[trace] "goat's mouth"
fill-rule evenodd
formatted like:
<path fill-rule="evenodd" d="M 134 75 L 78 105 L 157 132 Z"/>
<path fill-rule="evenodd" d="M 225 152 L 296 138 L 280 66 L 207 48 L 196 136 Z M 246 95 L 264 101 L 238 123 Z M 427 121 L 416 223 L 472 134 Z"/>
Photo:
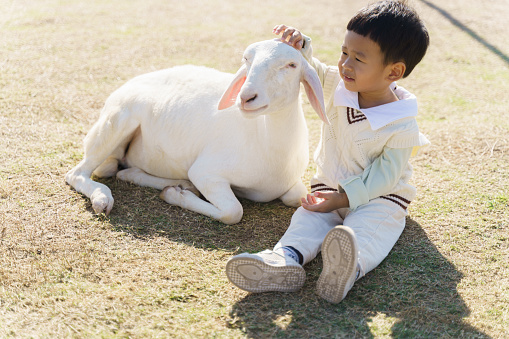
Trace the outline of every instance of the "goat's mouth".
<path fill-rule="evenodd" d="M 264 112 L 268 107 L 268 105 L 264 105 L 264 106 L 258 108 L 252 109 L 247 108 L 243 107 L 240 107 L 241 112 L 246 115 L 258 115 Z"/>

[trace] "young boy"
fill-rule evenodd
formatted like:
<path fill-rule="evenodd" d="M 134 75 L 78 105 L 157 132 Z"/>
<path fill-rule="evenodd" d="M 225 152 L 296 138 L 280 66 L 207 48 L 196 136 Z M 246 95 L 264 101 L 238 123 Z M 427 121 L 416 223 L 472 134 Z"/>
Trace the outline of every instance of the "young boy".
<path fill-rule="evenodd" d="M 323 123 L 320 142 L 315 154 L 317 171 L 311 181 L 311 193 L 302 199 L 302 205 L 293 216 L 289 228 L 273 249 L 253 254 L 244 253 L 231 258 L 226 265 L 226 273 L 230 281 L 241 289 L 252 292 L 279 291 L 287 292 L 299 290 L 305 282 L 305 272 L 302 266 L 314 259 L 322 251 L 323 269 L 317 284 L 317 293 L 329 302 L 337 303 L 344 299 L 354 282 L 376 267 L 389 253 L 404 229 L 408 206 L 415 197 L 416 189 L 408 183 L 412 173 L 409 158 L 419 148 L 430 143 L 420 132 L 416 123 L 417 105 L 415 96 L 394 82 L 409 75 L 424 56 L 429 42 L 427 30 L 413 9 L 407 6 L 405 1 L 381 1 L 361 9 L 348 23 L 338 67 L 325 66 L 312 56 L 311 39 L 303 35 L 295 28 L 279 25 L 274 28 L 274 34 L 282 34 L 281 40 L 300 50 L 316 70 L 322 82 L 329 125 Z"/>

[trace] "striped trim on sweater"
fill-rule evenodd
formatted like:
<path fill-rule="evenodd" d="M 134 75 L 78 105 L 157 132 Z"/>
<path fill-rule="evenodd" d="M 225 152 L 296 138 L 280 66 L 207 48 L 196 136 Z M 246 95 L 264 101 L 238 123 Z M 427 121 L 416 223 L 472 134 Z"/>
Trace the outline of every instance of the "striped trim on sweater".
<path fill-rule="evenodd" d="M 316 191 L 323 192 L 327 192 L 336 191 L 338 190 L 333 188 L 326 186 L 328 185 L 322 184 L 314 184 L 316 185 L 311 185 L 311 193 L 318 192 Z"/>
<path fill-rule="evenodd" d="M 347 116 L 349 124 L 352 124 L 361 121 L 366 120 L 367 118 L 361 111 L 350 107 L 347 107 Z"/>
<path fill-rule="evenodd" d="M 408 207 L 411 202 L 411 201 L 400 196 L 395 194 L 391 194 L 387 195 L 378 197 L 379 198 L 387 200 L 392 202 L 396 204 L 405 210 L 407 210 Z M 319 183 L 317 184 L 311 185 L 311 193 L 318 192 L 330 192 L 339 191 L 336 189 L 328 186 L 324 184 Z"/>
<path fill-rule="evenodd" d="M 392 194 L 390 194 L 386 196 L 380 196 L 380 198 L 385 199 L 394 203 L 398 205 L 404 209 L 405 210 L 407 210 L 408 206 L 408 205 L 412 202 L 398 195 Z"/>

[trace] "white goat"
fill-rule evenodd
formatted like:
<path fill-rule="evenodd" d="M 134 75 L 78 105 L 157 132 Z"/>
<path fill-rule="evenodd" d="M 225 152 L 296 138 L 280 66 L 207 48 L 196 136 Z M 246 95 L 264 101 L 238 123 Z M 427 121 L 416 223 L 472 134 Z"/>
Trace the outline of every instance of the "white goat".
<path fill-rule="evenodd" d="M 108 187 L 91 179 L 92 172 L 99 177 L 116 176 L 123 180 L 163 190 L 160 197 L 167 202 L 217 219 L 229 225 L 241 221 L 243 210 L 235 195 L 256 201 L 264 202 L 279 198 L 288 206 L 298 206 L 307 189 L 300 179 L 308 164 L 308 138 L 307 129 L 299 98 L 300 82 L 304 84 L 310 102 L 321 118 L 326 121 L 321 85 L 317 74 L 297 50 L 277 40 L 269 40 L 250 45 L 245 51 L 243 65 L 235 75 L 199 66 L 180 66 L 135 77 L 109 96 L 99 118 L 84 140 L 85 158 L 65 175 L 67 183 L 90 198 L 95 212 L 110 214 L 114 200 Z M 125 168 L 117 173 L 119 164 Z M 199 198 L 200 192 L 208 201 Z"/>

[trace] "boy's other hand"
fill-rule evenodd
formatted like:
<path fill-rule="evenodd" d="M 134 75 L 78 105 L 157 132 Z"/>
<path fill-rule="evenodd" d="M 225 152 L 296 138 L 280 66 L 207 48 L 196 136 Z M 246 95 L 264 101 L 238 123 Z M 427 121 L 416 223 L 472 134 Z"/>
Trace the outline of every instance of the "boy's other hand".
<path fill-rule="evenodd" d="M 281 40 L 291 46 L 298 50 L 302 49 L 304 41 L 302 34 L 296 28 L 284 25 L 276 25 L 273 30 L 273 33 L 277 35 L 281 34 Z"/>

